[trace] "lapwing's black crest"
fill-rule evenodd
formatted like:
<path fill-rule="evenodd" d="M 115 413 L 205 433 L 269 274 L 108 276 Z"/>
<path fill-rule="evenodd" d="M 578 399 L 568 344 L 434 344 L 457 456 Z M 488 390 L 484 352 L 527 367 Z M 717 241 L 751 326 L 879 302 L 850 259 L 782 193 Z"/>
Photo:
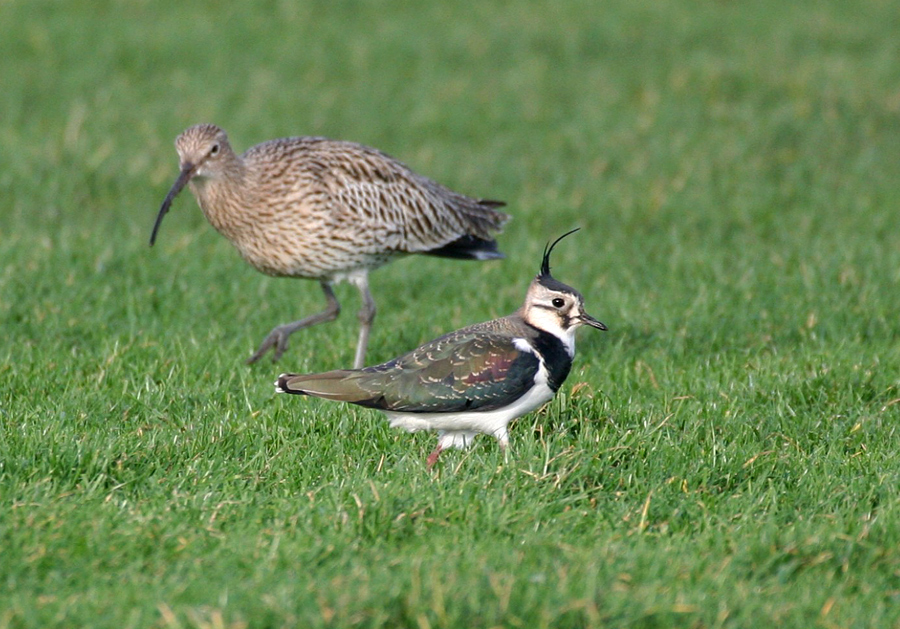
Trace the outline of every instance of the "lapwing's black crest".
<path fill-rule="evenodd" d="M 550 277 L 551 275 L 550 256 L 554 247 L 562 240 L 568 236 L 580 230 L 580 228 L 576 228 L 565 233 L 552 242 L 545 246 L 540 272 L 540 277 Z"/>
<path fill-rule="evenodd" d="M 581 228 L 575 228 L 565 233 L 552 242 L 545 245 L 540 271 L 536 279 L 543 285 L 549 289 L 554 290 L 574 290 L 551 276 L 550 256 L 555 246 L 562 240 L 568 236 L 578 231 Z"/>

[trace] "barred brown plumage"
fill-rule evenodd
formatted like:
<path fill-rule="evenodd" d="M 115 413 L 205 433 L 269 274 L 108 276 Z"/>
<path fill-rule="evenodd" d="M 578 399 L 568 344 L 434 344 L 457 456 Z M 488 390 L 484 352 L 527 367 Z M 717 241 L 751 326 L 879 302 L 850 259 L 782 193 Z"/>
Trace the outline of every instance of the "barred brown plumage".
<path fill-rule="evenodd" d="M 238 156 L 233 150 L 223 129 L 209 123 L 188 127 L 176 140 L 181 171 L 160 208 L 149 243 L 153 245 L 162 220 L 176 195 L 188 184 L 208 221 L 236 247 L 244 259 L 256 269 L 268 275 L 318 279 L 329 304 L 323 312 L 274 328 L 248 360 L 251 364 L 272 348 L 275 361 L 286 351 L 288 338 L 296 330 L 336 319 L 341 309 L 332 289 L 333 282 L 349 281 L 359 288 L 363 303 L 359 316 L 361 326 L 354 362 L 356 368 L 362 368 L 376 306 L 368 287 L 368 272 L 402 255 L 416 253 L 462 259 L 488 260 L 503 257 L 493 237 L 510 217 L 496 208 L 504 206 L 502 201 L 480 200 L 459 194 L 417 173 L 385 153 L 363 145 L 319 137 L 293 137 L 262 142 Z"/>

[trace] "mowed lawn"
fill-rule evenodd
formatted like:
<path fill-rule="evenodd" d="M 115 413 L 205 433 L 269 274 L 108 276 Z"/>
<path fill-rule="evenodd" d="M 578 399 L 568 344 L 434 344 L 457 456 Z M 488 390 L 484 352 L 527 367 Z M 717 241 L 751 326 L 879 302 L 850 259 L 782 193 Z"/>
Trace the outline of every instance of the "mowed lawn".
<path fill-rule="evenodd" d="M 899 627 L 900 604 L 900 10 L 886 0 L 518 2 L 199 2 L 0 0 L 0 629 L 62 627 L 134 628 L 393 627 Z M 584 293 L 588 310 L 611 330 L 581 330 L 574 371 L 550 405 L 513 423 L 509 456 L 483 436 L 470 451 L 447 453 L 431 473 L 424 464 L 435 436 L 394 431 L 377 412 L 273 393 L 277 373 L 347 367 L 352 361 L 359 301 L 353 287 L 337 288 L 345 310 L 338 322 L 298 333 L 281 362 L 243 363 L 271 327 L 324 307 L 316 283 L 264 277 L 249 267 L 205 220 L 187 190 L 177 199 L 153 249 L 147 245 L 157 209 L 178 171 L 174 136 L 197 121 L 220 124 L 238 150 L 280 135 L 324 135 L 371 144 L 463 193 L 506 200 L 514 218 L 500 238 L 505 261 L 472 264 L 417 257 L 396 262 L 371 276 L 378 310 L 368 358 L 381 362 L 455 327 L 509 313 L 519 306 L 548 239 L 580 226 L 554 253 L 554 275 Z"/>

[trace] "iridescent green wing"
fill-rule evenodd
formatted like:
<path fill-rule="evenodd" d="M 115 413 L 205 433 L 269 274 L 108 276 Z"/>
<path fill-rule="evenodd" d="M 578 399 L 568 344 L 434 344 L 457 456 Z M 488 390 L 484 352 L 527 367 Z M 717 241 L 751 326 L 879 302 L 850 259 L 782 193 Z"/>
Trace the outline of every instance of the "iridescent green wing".
<path fill-rule="evenodd" d="M 486 411 L 506 406 L 520 397 L 532 386 L 539 367 L 539 360 L 533 352 L 521 350 L 509 336 L 493 334 L 460 332 L 451 334 L 431 342 L 404 356 L 388 363 L 364 370 L 354 378 L 359 388 L 370 392 L 372 397 L 361 404 L 384 410 L 415 412 L 450 412 L 470 410 Z"/>

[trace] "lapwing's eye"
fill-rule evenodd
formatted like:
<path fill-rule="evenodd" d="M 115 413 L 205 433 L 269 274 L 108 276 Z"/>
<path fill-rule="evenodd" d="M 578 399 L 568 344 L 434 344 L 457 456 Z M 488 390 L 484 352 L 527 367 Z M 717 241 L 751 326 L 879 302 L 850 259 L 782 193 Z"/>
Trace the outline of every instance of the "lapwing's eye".
<path fill-rule="evenodd" d="M 552 301 L 552 305 L 557 308 L 561 308 L 564 306 L 565 302 L 562 298 L 554 298 Z"/>
<path fill-rule="evenodd" d="M 219 151 L 219 144 L 215 144 L 211 147 L 210 152 L 209 152 L 211 156 L 216 155 Z"/>

